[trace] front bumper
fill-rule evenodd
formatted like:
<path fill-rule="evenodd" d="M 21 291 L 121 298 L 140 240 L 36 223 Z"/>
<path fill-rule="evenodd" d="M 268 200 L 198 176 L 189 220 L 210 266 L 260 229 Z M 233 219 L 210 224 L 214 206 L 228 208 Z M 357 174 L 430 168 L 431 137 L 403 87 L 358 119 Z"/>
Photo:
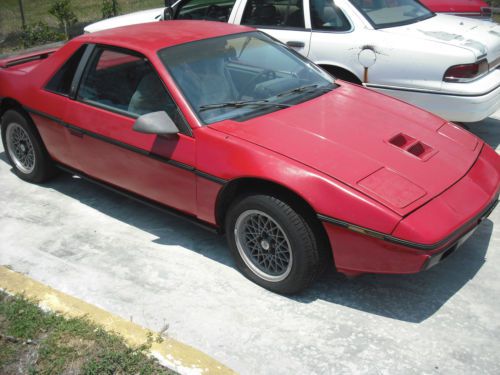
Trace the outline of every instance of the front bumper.
<path fill-rule="evenodd" d="M 350 276 L 365 273 L 387 273 L 402 274 L 415 273 L 430 268 L 443 260 L 460 246 L 472 234 L 475 229 L 494 209 L 498 201 L 500 189 L 500 157 L 489 146 L 484 146 L 475 164 L 464 177 L 444 192 L 425 205 L 401 220 L 391 235 L 361 229 L 353 225 L 341 225 L 333 220 L 324 220 L 323 224 L 332 245 L 335 263 L 338 270 Z"/>
<path fill-rule="evenodd" d="M 460 238 L 453 244 L 448 248 L 439 252 L 429 256 L 425 264 L 423 265 L 422 270 L 427 270 L 433 267 L 445 259 L 454 252 L 464 243 L 469 239 L 476 230 L 478 225 L 487 218 L 499 203 L 498 199 L 493 202 L 481 216 L 477 221 L 477 225 L 475 226 L 468 232 Z"/>

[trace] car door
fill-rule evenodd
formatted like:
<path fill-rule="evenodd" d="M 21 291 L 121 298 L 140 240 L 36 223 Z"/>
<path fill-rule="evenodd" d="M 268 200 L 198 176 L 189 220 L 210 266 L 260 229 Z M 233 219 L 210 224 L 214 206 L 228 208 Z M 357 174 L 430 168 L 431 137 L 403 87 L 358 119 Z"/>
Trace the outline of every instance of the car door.
<path fill-rule="evenodd" d="M 358 61 L 358 55 L 361 50 L 365 48 L 375 48 L 373 42 L 373 35 L 374 31 L 369 29 L 357 18 L 352 9 L 352 6 L 344 1 L 322 0 L 305 0 L 309 9 L 310 19 L 310 26 L 312 30 L 311 43 L 308 58 L 318 64 L 340 67 L 354 74 L 359 78 L 363 78 L 363 67 Z"/>
<path fill-rule="evenodd" d="M 311 35 L 311 30 L 307 27 L 306 20 L 308 16 L 308 10 L 303 8 L 303 0 L 243 0 L 241 5 L 238 9 L 238 13 L 235 18 L 235 23 L 255 27 L 283 42 L 303 55 L 307 56 L 309 52 Z"/>
<path fill-rule="evenodd" d="M 195 160 L 195 141 L 190 135 L 190 129 L 162 82 L 154 68 L 144 56 L 132 51 L 103 46 L 95 46 L 83 73 L 75 100 L 63 119 L 71 132 L 70 143 L 73 154 L 78 161 L 76 168 L 93 178 L 188 213 L 196 213 L 196 180 L 193 172 Z M 132 129 L 136 119 L 141 115 L 157 111 L 166 111 L 180 130 L 179 134 L 167 137 L 158 135 L 138 133 Z"/>

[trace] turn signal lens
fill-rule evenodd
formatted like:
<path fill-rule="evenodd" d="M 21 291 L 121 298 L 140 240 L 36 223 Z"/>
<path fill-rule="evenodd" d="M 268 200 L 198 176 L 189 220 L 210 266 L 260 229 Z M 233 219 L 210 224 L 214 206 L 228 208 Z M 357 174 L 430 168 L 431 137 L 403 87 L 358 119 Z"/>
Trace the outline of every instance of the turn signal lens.
<path fill-rule="evenodd" d="M 449 68 L 446 72 L 444 76 L 443 80 L 447 82 L 468 82 L 478 78 L 488 72 L 489 67 L 488 63 L 486 59 L 485 59 L 478 62 L 471 64 L 456 65 Z"/>

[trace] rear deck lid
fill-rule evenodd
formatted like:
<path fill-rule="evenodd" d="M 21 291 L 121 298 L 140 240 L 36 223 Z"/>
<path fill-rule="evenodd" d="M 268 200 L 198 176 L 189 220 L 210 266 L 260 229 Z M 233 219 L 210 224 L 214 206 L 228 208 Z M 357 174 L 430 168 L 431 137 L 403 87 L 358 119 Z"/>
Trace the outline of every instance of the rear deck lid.
<path fill-rule="evenodd" d="M 381 29 L 386 33 L 401 34 L 402 37 L 410 35 L 414 37 L 453 45 L 467 49 L 474 53 L 477 59 L 487 56 L 489 62 L 491 63 L 500 57 L 500 25 L 496 23 L 489 21 L 442 14 L 437 15 L 423 21 L 404 26 Z"/>

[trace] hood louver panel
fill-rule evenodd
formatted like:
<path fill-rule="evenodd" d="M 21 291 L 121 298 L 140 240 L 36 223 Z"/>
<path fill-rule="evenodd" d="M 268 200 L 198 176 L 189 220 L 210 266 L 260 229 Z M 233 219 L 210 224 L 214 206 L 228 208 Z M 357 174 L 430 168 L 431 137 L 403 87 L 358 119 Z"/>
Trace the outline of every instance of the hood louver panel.
<path fill-rule="evenodd" d="M 429 159 L 438 152 L 432 148 L 432 147 L 410 136 L 403 133 L 400 133 L 389 139 L 388 143 L 389 143 L 397 147 L 403 151 L 412 155 L 424 161 Z"/>

